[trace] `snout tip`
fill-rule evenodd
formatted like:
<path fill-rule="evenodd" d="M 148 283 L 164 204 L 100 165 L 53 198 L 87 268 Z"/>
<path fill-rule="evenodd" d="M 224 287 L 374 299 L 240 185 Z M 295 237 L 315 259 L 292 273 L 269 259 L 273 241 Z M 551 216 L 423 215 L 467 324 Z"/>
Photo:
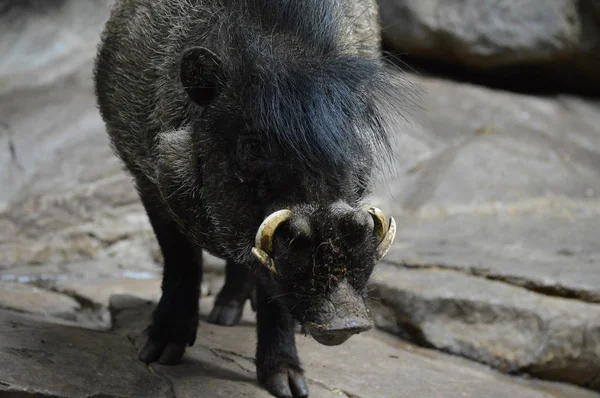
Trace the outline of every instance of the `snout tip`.
<path fill-rule="evenodd" d="M 354 319 L 350 319 L 340 322 L 333 322 L 332 324 L 324 325 L 319 325 L 311 322 L 305 323 L 305 329 L 312 338 L 322 345 L 330 346 L 334 346 L 342 344 L 354 335 L 362 333 L 371 330 L 373 327 L 373 323 L 369 320 L 356 318 Z"/>

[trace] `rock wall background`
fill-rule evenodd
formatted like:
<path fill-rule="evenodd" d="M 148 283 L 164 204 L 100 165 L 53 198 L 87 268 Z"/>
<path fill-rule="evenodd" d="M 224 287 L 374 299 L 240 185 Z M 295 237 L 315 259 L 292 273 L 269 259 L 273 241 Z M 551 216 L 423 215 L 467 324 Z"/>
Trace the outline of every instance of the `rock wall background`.
<path fill-rule="evenodd" d="M 385 48 L 408 52 L 421 72 L 411 72 L 412 63 L 400 68 L 420 89 L 419 101 L 399 123 L 395 139 L 399 154 L 393 169 L 380 179 L 373 201 L 398 220 L 398 237 L 385 262 L 377 267 L 371 283 L 372 306 L 380 331 L 361 337 L 335 352 L 344 366 L 330 362 L 331 354 L 303 339 L 299 349 L 313 367 L 310 376 L 315 396 L 397 397 L 400 390 L 408 396 L 571 397 L 599 397 L 600 381 L 600 99 L 587 96 L 598 83 L 598 7 L 594 1 L 484 1 L 380 0 Z M 151 305 L 138 299 L 156 301 L 160 294 L 160 255 L 148 221 L 128 177 L 110 150 L 92 93 L 91 70 L 96 43 L 112 0 L 17 0 L 0 3 L 0 334 L 0 391 L 32 391 L 51 396 L 138 396 L 143 386 L 152 386 L 152 396 L 187 396 L 201 391 L 202 382 L 217 386 L 223 373 L 233 382 L 222 393 L 263 397 L 252 383 L 252 328 L 227 329 L 201 324 L 200 346 L 189 354 L 193 363 L 174 371 L 161 369 L 137 386 L 145 371 L 135 360 L 135 343 Z M 209 273 L 203 286 L 203 315 L 220 287 L 222 261 L 207 255 Z M 66 369 L 65 359 L 106 364 L 104 383 L 95 383 L 93 370 Z M 552 86 L 553 96 L 529 91 L 524 76 Z M 121 390 L 113 378 L 128 371 L 129 391 Z M 424 58 L 437 65 L 434 76 L 421 66 Z M 101 350 L 89 348 L 97 341 L 109 348 L 110 358 Z M 118 299 L 123 293 L 138 297 L 137 302 Z M 32 363 L 40 377 L 37 383 L 31 382 Z M 80 385 L 66 376 L 71 372 L 79 374 Z M 456 81 L 456 68 L 468 70 Z M 347 375 L 361 373 L 362 384 Z M 246 322 L 254 322 L 250 310 Z M 55 341 L 51 347 L 39 341 Z"/>
<path fill-rule="evenodd" d="M 508 84 L 515 88 L 532 87 L 546 91 L 568 91 L 592 94 L 600 93 L 600 4 L 594 0 L 551 0 L 545 1 L 511 0 L 380 0 L 384 40 L 389 49 L 404 52 L 412 59 L 439 61 L 462 68 L 463 73 L 470 73 L 500 86 Z M 492 82 L 496 79 L 501 79 L 506 82 Z"/>

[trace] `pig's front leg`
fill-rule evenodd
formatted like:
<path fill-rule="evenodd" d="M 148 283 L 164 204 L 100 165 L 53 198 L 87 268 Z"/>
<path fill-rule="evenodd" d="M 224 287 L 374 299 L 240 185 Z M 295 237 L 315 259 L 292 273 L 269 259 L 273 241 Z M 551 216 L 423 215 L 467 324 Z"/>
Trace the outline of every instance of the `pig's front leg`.
<path fill-rule="evenodd" d="M 242 317 L 245 303 L 250 298 L 253 310 L 255 306 L 253 298 L 254 283 L 252 274 L 248 266 L 228 260 L 226 264 L 226 268 L 225 283 L 217 297 L 214 307 L 208 317 L 208 322 L 225 326 L 230 326 L 237 325 L 240 321 Z"/>
<path fill-rule="evenodd" d="M 295 341 L 295 322 L 283 304 L 278 299 L 269 296 L 262 280 L 257 286 L 257 328 L 258 340 L 256 357 L 257 375 L 259 382 L 272 394 L 277 397 L 308 397 L 308 389 L 298 357 Z"/>
<path fill-rule="evenodd" d="M 186 346 L 191 346 L 195 342 L 198 324 L 199 288 L 202 276 L 201 253 L 196 252 L 185 236 L 181 234 L 174 222 L 165 217 L 155 196 L 145 193 L 140 183 L 141 197 L 162 252 L 164 259 L 164 268 L 162 284 L 162 295 L 156 309 L 153 313 L 152 323 L 146 330 L 148 337 L 138 356 L 141 361 L 148 363 L 157 361 L 165 365 L 174 365 L 180 362 L 184 354 Z"/>

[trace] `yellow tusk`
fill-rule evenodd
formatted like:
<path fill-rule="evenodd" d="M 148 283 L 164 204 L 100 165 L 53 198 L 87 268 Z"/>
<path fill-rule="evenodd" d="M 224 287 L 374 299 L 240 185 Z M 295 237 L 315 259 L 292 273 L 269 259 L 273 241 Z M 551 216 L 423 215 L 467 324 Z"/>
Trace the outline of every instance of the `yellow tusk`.
<path fill-rule="evenodd" d="M 253 248 L 252 250 L 252 254 L 271 272 L 275 274 L 277 273 L 276 270 L 274 260 L 266 253 L 262 250 L 257 248 Z"/>
<path fill-rule="evenodd" d="M 384 239 L 387 231 L 387 224 L 384 213 L 379 209 L 375 207 L 371 207 L 368 211 L 373 218 L 375 231 L 380 243 Z"/>
<path fill-rule="evenodd" d="M 388 252 L 392 246 L 396 233 L 396 223 L 393 217 L 390 217 L 389 228 L 383 239 L 381 241 L 377 248 L 376 253 L 376 262 L 378 262 L 385 257 Z"/>
<path fill-rule="evenodd" d="M 264 265 L 272 272 L 276 273 L 275 263 L 270 254 L 273 248 L 273 238 L 276 231 L 280 224 L 286 221 L 291 217 L 292 213 L 290 210 L 284 209 L 275 212 L 268 216 L 261 224 L 255 237 L 255 246 L 252 250 L 252 254 Z"/>

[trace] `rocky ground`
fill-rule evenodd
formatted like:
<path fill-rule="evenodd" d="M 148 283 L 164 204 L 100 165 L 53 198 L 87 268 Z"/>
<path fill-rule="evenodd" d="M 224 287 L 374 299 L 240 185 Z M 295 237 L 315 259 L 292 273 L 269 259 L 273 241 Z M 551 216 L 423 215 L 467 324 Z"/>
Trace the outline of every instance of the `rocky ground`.
<path fill-rule="evenodd" d="M 421 104 L 398 127 L 397 144 L 400 152 L 394 170 L 381 181 L 372 201 L 398 220 L 398 237 L 385 262 L 377 267 L 371 283 L 372 306 L 380 329 L 354 338 L 343 346 L 325 349 L 299 335 L 299 352 L 307 368 L 312 397 L 554 397 L 559 398 L 600 397 L 600 218 L 600 102 L 571 96 L 535 97 L 418 75 L 409 75 L 422 90 Z M 252 360 L 255 337 L 251 310 L 239 328 L 218 327 L 201 321 L 198 341 L 179 367 L 146 366 L 137 361 L 135 347 L 160 292 L 160 255 L 149 224 L 129 179 L 111 152 L 94 102 L 90 77 L 92 57 L 108 1 L 64 1 L 45 8 L 43 0 L 34 14 L 0 8 L 0 72 L 0 387 L 0 397 L 106 397 L 269 396 L 255 385 Z M 207 255 L 209 273 L 203 286 L 202 313 L 205 317 L 220 283 L 222 262 Z"/>

